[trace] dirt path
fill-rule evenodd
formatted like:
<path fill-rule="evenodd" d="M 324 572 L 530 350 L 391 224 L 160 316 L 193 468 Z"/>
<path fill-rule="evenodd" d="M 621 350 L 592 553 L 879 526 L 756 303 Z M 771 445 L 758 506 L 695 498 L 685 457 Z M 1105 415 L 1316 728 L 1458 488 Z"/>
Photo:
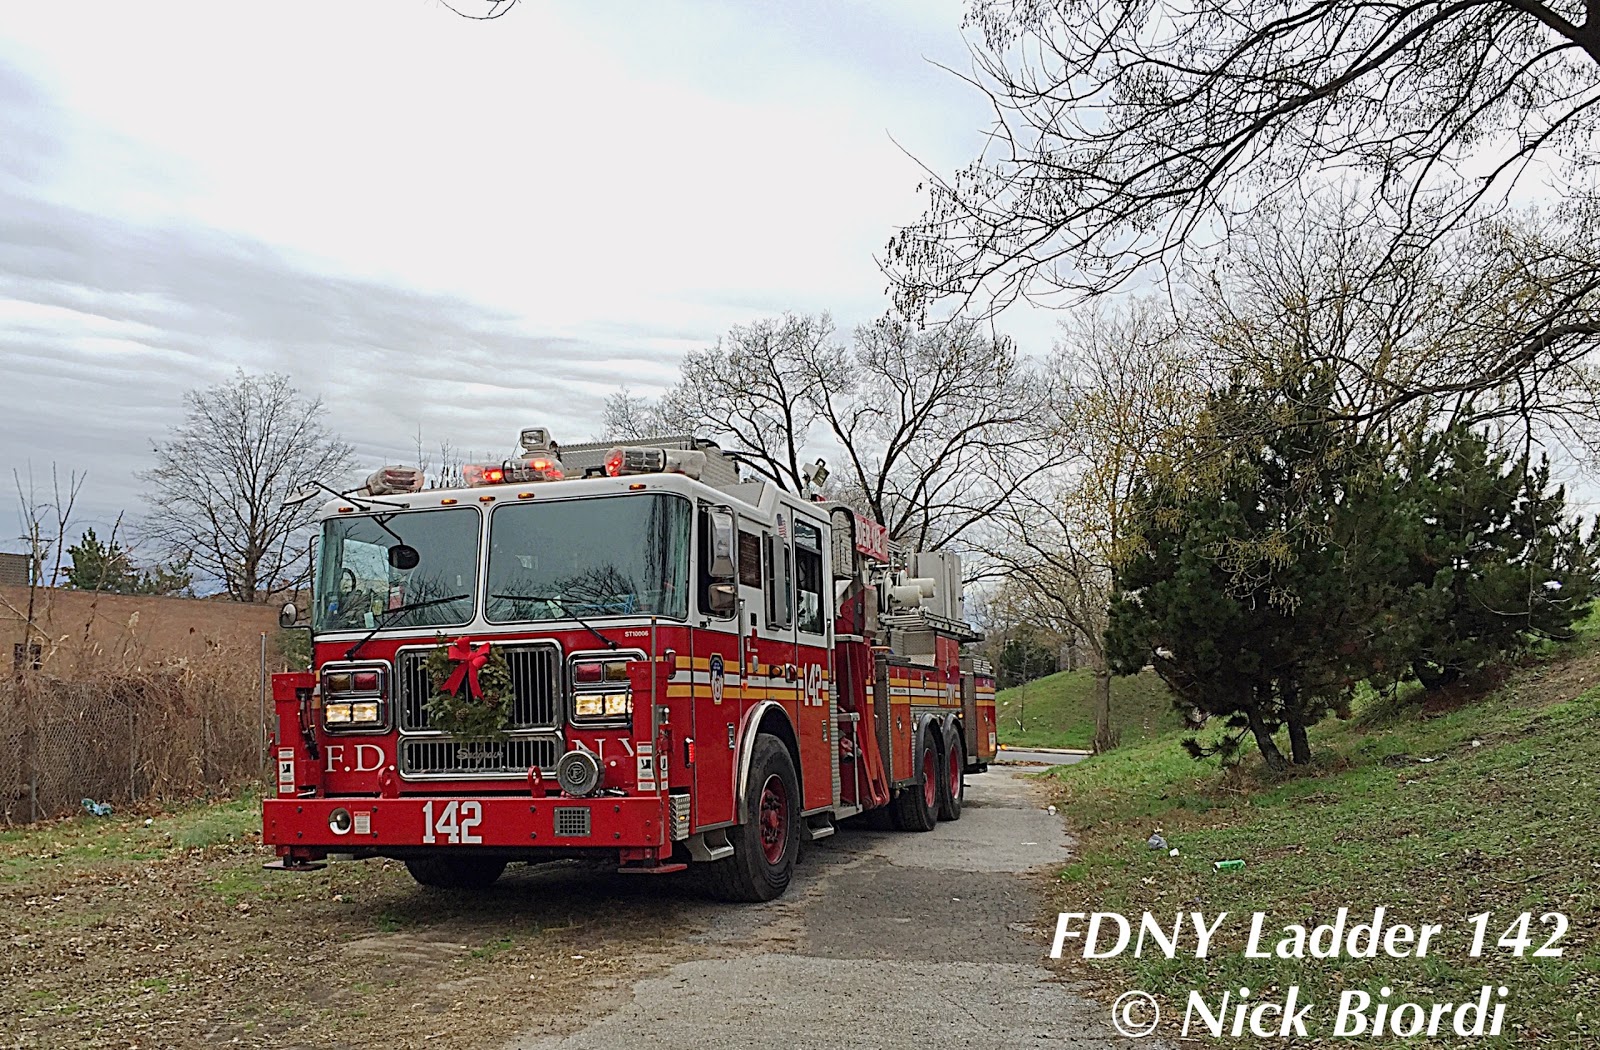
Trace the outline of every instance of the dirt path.
<path fill-rule="evenodd" d="M 264 872 L 252 804 L 227 803 L 144 820 L 133 815 L 0 833 L 0 1050 L 76 1047 L 174 1048 L 232 1046 L 298 1050 L 347 1048 L 572 1050 L 636 1046 L 646 1029 L 664 1044 L 706 1048 L 765 1045 L 800 1048 L 1106 1046 L 1105 1010 L 1078 997 L 1042 965 L 1054 923 L 1035 887 L 1067 855 L 1063 825 L 1033 798 L 1033 785 L 1010 771 L 971 777 L 964 819 L 919 836 L 853 824 L 807 850 L 788 896 L 764 906 L 731 906 L 703 901 L 683 880 L 627 877 L 571 863 L 513 869 L 488 892 L 456 896 L 418 888 L 395 862 L 340 863 L 306 876 Z"/>
<path fill-rule="evenodd" d="M 658 1043 L 711 1050 L 758 1045 L 818 1050 L 875 1048 L 1007 1048 L 1022 1046 L 1102 1047 L 1125 1043 L 1105 1026 L 1106 1008 L 1079 997 L 1042 964 L 1053 923 L 1027 874 L 1068 856 L 1062 823 L 1034 802 L 1032 785 L 1011 773 L 998 770 L 968 779 L 967 807 L 961 822 L 918 835 L 851 826 L 810 849 L 787 896 L 768 905 L 741 907 L 688 905 L 679 917 L 697 929 L 688 939 L 698 955 L 636 981 L 614 1008 L 572 1031 L 528 1033 L 510 1045 L 517 1050 L 608 1050 L 636 1045 L 647 1034 Z"/>

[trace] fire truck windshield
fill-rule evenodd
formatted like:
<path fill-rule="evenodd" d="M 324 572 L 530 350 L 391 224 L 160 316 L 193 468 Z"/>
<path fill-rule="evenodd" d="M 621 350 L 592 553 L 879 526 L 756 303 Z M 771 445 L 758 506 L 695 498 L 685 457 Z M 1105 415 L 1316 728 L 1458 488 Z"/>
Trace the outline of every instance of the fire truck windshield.
<path fill-rule="evenodd" d="M 688 499 L 670 494 L 654 493 L 501 505 L 491 514 L 486 619 L 496 623 L 648 615 L 687 619 L 691 509 Z"/>
<path fill-rule="evenodd" d="M 369 630 L 380 625 L 386 628 L 463 625 L 471 620 L 475 603 L 480 517 L 475 508 L 463 507 L 383 515 L 382 525 L 376 515 L 344 516 L 324 521 L 313 584 L 314 629 L 318 631 Z M 415 549 L 419 557 L 414 568 L 400 569 L 391 564 L 388 551 L 402 542 Z"/>

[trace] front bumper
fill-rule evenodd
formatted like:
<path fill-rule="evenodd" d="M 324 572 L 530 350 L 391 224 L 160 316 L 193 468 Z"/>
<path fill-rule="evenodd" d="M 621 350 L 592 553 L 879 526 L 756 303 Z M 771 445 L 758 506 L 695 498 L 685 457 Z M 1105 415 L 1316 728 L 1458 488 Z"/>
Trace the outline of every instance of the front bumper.
<path fill-rule="evenodd" d="M 393 798 L 356 797 L 270 798 L 263 801 L 263 843 L 299 854 L 483 847 L 518 850 L 548 848 L 661 848 L 670 845 L 666 801 L 659 796 L 590 798 L 478 796 L 468 797 L 430 796 Z M 340 808 L 350 815 L 349 822 L 331 819 Z"/>

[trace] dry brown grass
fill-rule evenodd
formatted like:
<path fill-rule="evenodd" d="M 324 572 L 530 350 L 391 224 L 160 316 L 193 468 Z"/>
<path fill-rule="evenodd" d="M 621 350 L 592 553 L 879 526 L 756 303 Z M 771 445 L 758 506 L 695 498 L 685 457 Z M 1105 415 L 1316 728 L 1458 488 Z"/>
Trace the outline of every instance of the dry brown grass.
<path fill-rule="evenodd" d="M 56 637 L 39 669 L 22 668 L 0 683 L 0 823 L 18 823 L 62 815 L 80 806 L 84 798 L 121 805 L 145 799 L 169 800 L 225 793 L 262 775 L 260 651 L 206 640 L 198 653 L 174 654 L 154 651 L 131 634 L 111 644 Z"/>

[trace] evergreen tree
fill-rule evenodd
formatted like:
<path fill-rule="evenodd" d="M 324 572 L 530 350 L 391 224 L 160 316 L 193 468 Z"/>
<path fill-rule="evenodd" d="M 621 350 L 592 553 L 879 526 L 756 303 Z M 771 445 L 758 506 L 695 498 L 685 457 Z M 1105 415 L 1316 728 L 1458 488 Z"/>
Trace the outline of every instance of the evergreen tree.
<path fill-rule="evenodd" d="M 1004 689 L 1013 687 L 1052 673 L 1056 670 L 1057 659 L 1055 649 L 1039 639 L 1031 627 L 1024 626 L 1015 636 L 1008 640 L 1000 651 L 996 667 L 998 687 Z"/>
<path fill-rule="evenodd" d="M 158 565 L 148 570 L 141 570 L 133 565 L 127 553 L 114 538 L 108 543 L 102 542 L 91 527 L 84 531 L 77 543 L 67 549 L 72 564 L 65 570 L 69 588 L 121 594 L 171 595 L 186 591 L 192 583 L 192 575 L 184 563 Z"/>
<path fill-rule="evenodd" d="M 1172 689 L 1178 707 L 1221 717 L 1232 733 L 1216 748 L 1229 757 L 1248 733 L 1273 768 L 1286 765 L 1273 734 L 1286 728 L 1294 764 L 1310 761 L 1308 729 L 1330 712 L 1345 709 L 1357 684 L 1415 677 L 1433 689 L 1543 639 L 1564 639 L 1594 601 L 1599 540 L 1565 517 L 1564 491 L 1550 488 L 1548 464 L 1514 460 L 1464 425 L 1420 434 L 1394 448 L 1361 440 L 1331 418 L 1326 381 L 1312 371 L 1271 388 L 1235 386 L 1211 401 L 1199 439 L 1209 451 L 1201 469 L 1153 481 L 1140 496 L 1134 515 L 1140 541 L 1120 564 L 1107 639 L 1116 672 L 1129 675 L 1149 663 Z M 1207 752 L 1193 739 L 1185 743 L 1196 756 Z"/>
<path fill-rule="evenodd" d="M 1584 537 L 1578 522 L 1566 519 L 1564 488 L 1549 486 L 1549 463 L 1543 459 L 1536 465 L 1494 450 L 1488 438 L 1463 425 L 1411 442 L 1405 471 L 1419 511 L 1419 527 L 1408 537 L 1409 605 L 1402 636 L 1411 649 L 1405 666 L 1427 689 L 1437 689 L 1521 650 L 1535 640 L 1570 638 L 1572 624 L 1586 613 L 1595 597 L 1596 536 Z"/>
<path fill-rule="evenodd" d="M 132 593 L 137 580 L 137 574 L 133 569 L 125 552 L 114 538 L 109 544 L 100 542 L 93 528 L 88 528 L 68 551 L 72 564 L 66 571 L 68 586 L 75 589 L 92 590 L 116 593 Z"/>
<path fill-rule="evenodd" d="M 1331 711 L 1343 708 L 1382 650 L 1372 626 L 1403 597 L 1403 548 L 1397 541 L 1404 499 L 1385 474 L 1381 455 L 1329 419 L 1327 375 L 1308 371 L 1273 389 L 1236 386 L 1213 399 L 1206 416 L 1207 469 L 1156 481 L 1140 498 L 1134 515 L 1141 540 L 1120 565 L 1107 638 L 1116 671 L 1127 675 L 1150 663 L 1172 690 L 1177 706 L 1220 717 L 1231 731 L 1220 747 L 1229 756 L 1247 733 L 1274 769 L 1286 763 L 1272 736 L 1286 726 L 1294 763 L 1310 762 L 1309 728 Z M 1240 418 L 1254 421 L 1249 439 L 1229 441 Z M 1192 739 L 1185 744 L 1198 756 L 1204 750 Z"/>

